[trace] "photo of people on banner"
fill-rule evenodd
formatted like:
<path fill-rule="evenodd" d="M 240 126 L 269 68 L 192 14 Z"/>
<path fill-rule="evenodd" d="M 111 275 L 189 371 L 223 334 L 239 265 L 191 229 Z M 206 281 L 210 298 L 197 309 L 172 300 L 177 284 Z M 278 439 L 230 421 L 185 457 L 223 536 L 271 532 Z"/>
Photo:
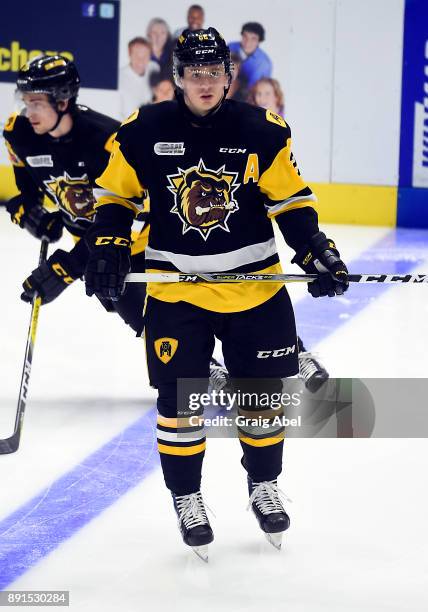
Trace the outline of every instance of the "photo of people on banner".
<path fill-rule="evenodd" d="M 137 36 L 128 41 L 128 63 L 120 68 L 119 75 L 120 110 L 121 118 L 125 119 L 137 108 L 147 104 L 174 99 L 174 87 L 172 69 L 172 52 L 176 42 L 184 29 L 196 30 L 205 27 L 205 11 L 201 5 L 193 4 L 187 9 L 187 23 L 181 27 L 173 29 L 162 17 L 153 17 L 148 23 L 144 35 Z M 228 42 L 234 67 L 232 83 L 227 97 L 240 101 L 244 101 L 267 108 L 279 114 L 284 114 L 284 95 L 279 82 L 273 78 L 273 64 L 271 58 L 262 48 L 266 35 L 264 26 L 260 23 L 251 21 L 243 24 L 240 31 L 240 39 Z"/>

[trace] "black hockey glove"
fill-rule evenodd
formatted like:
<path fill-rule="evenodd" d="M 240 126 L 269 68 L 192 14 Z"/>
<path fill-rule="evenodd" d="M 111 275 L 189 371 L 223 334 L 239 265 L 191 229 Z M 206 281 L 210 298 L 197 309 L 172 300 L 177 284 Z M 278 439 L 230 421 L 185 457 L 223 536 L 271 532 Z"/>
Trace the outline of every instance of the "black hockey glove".
<path fill-rule="evenodd" d="M 73 250 L 69 253 L 58 248 L 50 257 L 31 273 L 31 275 L 24 281 L 23 286 L 24 291 L 21 296 L 22 301 L 31 303 L 33 298 L 36 293 L 42 298 L 42 305 L 52 301 L 57 297 L 75 280 L 82 275 L 84 266 L 73 256 Z"/>
<path fill-rule="evenodd" d="M 89 296 L 96 294 L 100 299 L 105 298 L 117 301 L 123 293 L 125 289 L 125 277 L 131 269 L 130 256 L 130 239 L 125 237 L 115 235 L 93 236 L 92 240 L 88 241 L 89 236 L 85 236 L 89 247 L 90 253 L 85 272 L 86 294 Z"/>
<path fill-rule="evenodd" d="M 334 242 L 326 237 L 323 232 L 318 232 L 311 237 L 308 244 L 298 251 L 292 260 L 292 263 L 297 263 L 307 274 L 317 274 L 318 278 L 312 282 L 308 283 L 308 290 L 313 297 L 341 295 L 349 288 L 347 267 L 342 260 Z"/>
<path fill-rule="evenodd" d="M 6 208 L 10 215 L 12 222 L 27 230 L 30 234 L 39 239 L 45 238 L 50 242 L 56 242 L 61 238 L 63 229 L 62 214 L 58 212 L 49 213 L 44 207 L 39 204 L 26 208 L 22 201 L 22 196 L 16 196 L 6 204 Z"/>

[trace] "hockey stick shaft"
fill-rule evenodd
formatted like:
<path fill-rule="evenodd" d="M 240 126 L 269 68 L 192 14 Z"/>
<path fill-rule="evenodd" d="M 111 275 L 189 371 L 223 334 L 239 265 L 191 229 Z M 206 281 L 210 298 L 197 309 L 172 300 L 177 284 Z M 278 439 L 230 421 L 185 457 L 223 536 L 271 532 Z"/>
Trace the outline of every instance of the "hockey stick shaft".
<path fill-rule="evenodd" d="M 145 283 L 149 282 L 162 283 L 222 283 L 245 282 L 281 282 L 285 283 L 300 282 L 313 282 L 318 276 L 314 274 L 252 274 L 230 273 L 190 273 L 166 272 L 164 273 L 131 273 L 126 276 L 125 282 L 130 283 Z M 351 274 L 347 277 L 350 283 L 369 283 L 373 284 L 380 283 L 388 284 L 393 283 L 428 283 L 428 274 Z"/>
<path fill-rule="evenodd" d="M 41 299 L 37 294 L 33 297 L 30 321 L 27 337 L 24 361 L 22 373 L 15 419 L 14 431 L 11 437 L 0 440 L 0 454 L 6 454 L 16 452 L 19 446 L 25 411 L 26 407 L 31 369 L 37 329 L 39 311 L 41 303 Z M 46 260 L 48 248 L 48 241 L 43 239 L 41 243 L 39 259 L 39 265 Z"/>

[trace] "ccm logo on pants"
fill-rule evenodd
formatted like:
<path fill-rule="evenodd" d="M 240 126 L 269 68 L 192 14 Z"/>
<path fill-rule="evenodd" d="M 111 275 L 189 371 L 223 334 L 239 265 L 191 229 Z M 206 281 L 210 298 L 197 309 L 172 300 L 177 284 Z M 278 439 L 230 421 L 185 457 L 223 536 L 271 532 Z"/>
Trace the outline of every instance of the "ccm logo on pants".
<path fill-rule="evenodd" d="M 278 349 L 274 350 L 264 350 L 258 351 L 257 356 L 257 358 L 280 357 L 282 357 L 286 356 L 295 352 L 295 345 L 291 345 L 293 346 Z"/>

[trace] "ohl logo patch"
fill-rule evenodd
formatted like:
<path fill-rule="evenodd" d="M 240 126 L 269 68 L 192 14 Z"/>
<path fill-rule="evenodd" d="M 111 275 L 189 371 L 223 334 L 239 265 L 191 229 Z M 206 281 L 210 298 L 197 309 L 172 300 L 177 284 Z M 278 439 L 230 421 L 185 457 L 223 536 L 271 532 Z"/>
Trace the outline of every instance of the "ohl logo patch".
<path fill-rule="evenodd" d="M 163 337 L 155 340 L 154 345 L 156 354 L 159 359 L 165 364 L 166 364 L 172 359 L 175 354 L 178 347 L 178 340 L 173 338 Z"/>
<path fill-rule="evenodd" d="M 170 212 L 177 214 L 182 222 L 183 226 L 183 234 L 190 230 L 195 230 L 206 240 L 211 232 L 217 227 L 230 232 L 227 222 L 230 215 L 240 209 L 233 193 L 241 186 L 237 181 L 238 172 L 227 172 L 224 165 L 216 171 L 206 168 L 201 158 L 198 165 L 184 170 L 180 168 L 177 174 L 167 176 L 170 184 L 168 188 L 174 195 L 174 205 Z"/>
<path fill-rule="evenodd" d="M 88 177 L 85 173 L 82 177 L 70 177 L 66 171 L 63 176 L 55 177 L 51 176 L 50 180 L 45 180 L 44 183 L 49 193 L 53 198 L 61 209 L 68 213 L 72 219 L 87 219 L 92 217 L 95 213 L 94 207 L 95 201 Z"/>

